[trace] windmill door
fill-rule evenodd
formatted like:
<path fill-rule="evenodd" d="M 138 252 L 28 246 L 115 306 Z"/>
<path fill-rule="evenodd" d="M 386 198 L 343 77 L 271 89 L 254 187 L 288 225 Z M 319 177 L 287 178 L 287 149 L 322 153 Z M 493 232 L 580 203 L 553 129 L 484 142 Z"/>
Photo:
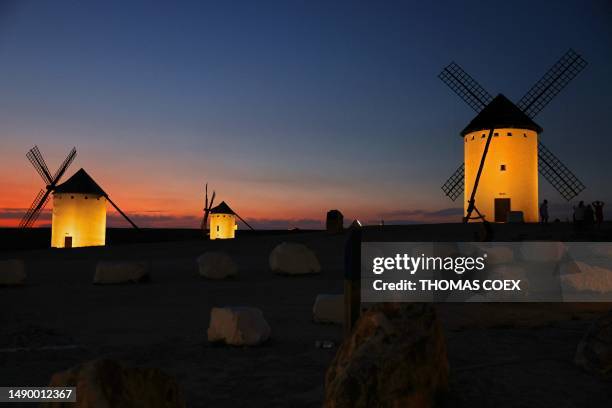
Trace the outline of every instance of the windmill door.
<path fill-rule="evenodd" d="M 70 236 L 66 236 L 65 238 L 64 247 L 67 248 L 72 248 L 72 237 Z"/>
<path fill-rule="evenodd" d="M 494 215 L 495 222 L 508 222 L 508 214 L 511 209 L 511 200 L 508 198 L 496 198 L 494 202 L 495 216 Z"/>

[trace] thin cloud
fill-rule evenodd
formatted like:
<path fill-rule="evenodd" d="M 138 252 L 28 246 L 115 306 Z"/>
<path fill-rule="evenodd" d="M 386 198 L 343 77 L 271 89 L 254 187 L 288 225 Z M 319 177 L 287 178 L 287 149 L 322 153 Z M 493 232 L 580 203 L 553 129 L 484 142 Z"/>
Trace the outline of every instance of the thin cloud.
<path fill-rule="evenodd" d="M 460 220 L 463 213 L 463 208 L 457 207 L 453 207 L 449 208 L 445 208 L 438 210 L 412 209 L 405 209 L 390 211 L 381 214 L 382 217 L 396 222 L 411 223 L 417 223 L 432 222 L 432 223 L 445 221 L 450 222 Z"/>
<path fill-rule="evenodd" d="M 26 208 L 0 208 L 0 220 L 21 220 L 25 214 L 28 209 Z M 50 221 L 51 217 L 51 209 L 43 209 L 39 217 L 39 220 L 45 220 Z"/>

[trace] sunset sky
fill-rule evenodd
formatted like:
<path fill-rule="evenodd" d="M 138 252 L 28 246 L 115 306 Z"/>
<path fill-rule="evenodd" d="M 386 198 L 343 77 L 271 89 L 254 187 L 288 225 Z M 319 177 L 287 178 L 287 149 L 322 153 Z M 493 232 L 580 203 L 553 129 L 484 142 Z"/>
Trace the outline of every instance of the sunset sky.
<path fill-rule="evenodd" d="M 545 129 L 541 139 L 588 186 L 580 199 L 606 201 L 612 212 L 612 130 L 612 4 L 608 1 L 515 2 L 493 1 L 484 6 L 469 2 L 351 2 L 285 0 L 232 2 L 34 1 L 2 2 L 0 9 L 0 226 L 15 226 L 43 183 L 24 155 L 29 148 L 38 145 L 53 172 L 74 145 L 79 153 L 67 176 L 83 166 L 121 208 L 144 226 L 197 227 L 202 213 L 204 182 L 256 228 L 321 227 L 327 210 L 338 207 L 349 221 L 356 217 L 366 222 L 427 222 L 460 221 L 462 203 L 449 201 L 439 187 L 462 161 L 461 131 L 475 113 L 436 77 L 444 65 L 455 60 L 493 95 L 501 92 L 516 102 L 570 46 L 587 58 L 589 65 L 535 120 Z M 550 199 L 553 216 L 567 217 L 569 207 L 543 179 L 539 197 Z M 109 225 L 127 226 L 111 212 Z M 48 223 L 48 211 L 41 222 Z"/>

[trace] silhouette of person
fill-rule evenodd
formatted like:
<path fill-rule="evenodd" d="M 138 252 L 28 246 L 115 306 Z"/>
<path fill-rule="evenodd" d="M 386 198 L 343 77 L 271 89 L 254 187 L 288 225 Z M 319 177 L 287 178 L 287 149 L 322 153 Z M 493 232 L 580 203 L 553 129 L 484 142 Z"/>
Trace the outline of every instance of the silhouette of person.
<path fill-rule="evenodd" d="M 594 201 L 592 204 L 595 214 L 595 221 L 598 227 L 600 227 L 603 222 L 603 210 L 604 202 L 600 201 Z"/>
<path fill-rule="evenodd" d="M 548 209 L 548 202 L 545 198 L 539 208 L 540 218 L 540 222 L 544 224 L 548 223 L 549 216 Z"/>

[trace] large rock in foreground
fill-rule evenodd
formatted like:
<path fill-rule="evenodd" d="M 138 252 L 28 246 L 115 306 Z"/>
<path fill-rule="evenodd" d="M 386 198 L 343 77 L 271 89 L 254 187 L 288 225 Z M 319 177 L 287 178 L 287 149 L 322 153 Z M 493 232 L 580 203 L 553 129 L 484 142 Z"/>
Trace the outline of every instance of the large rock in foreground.
<path fill-rule="evenodd" d="M 149 270 L 147 262 L 143 261 L 99 261 L 97 264 L 93 282 L 96 284 L 108 284 L 131 283 L 136 283 L 146 281 L 149 279 Z"/>
<path fill-rule="evenodd" d="M 0 261 L 0 286 L 7 286 L 20 285 L 24 283 L 26 278 L 25 265 L 22 260 L 13 259 L 11 260 L 4 260 Z"/>
<path fill-rule="evenodd" d="M 210 323 L 207 333 L 209 342 L 223 342 L 230 345 L 241 346 L 251 346 L 258 345 L 269 339 L 271 331 L 270 327 L 264 318 L 260 309 L 249 307 L 227 307 L 219 308 L 215 307 L 211 311 Z"/>
<path fill-rule="evenodd" d="M 199 274 L 209 279 L 223 279 L 237 275 L 237 265 L 230 256 L 222 252 L 207 252 L 198 257 L 197 261 L 199 269 Z"/>
<path fill-rule="evenodd" d="M 120 407 L 179 408 L 185 407 L 182 391 L 174 379 L 155 368 L 137 368 L 127 367 L 120 362 L 107 359 L 91 361 L 65 371 L 54 374 L 51 379 L 49 387 L 76 387 L 76 403 L 63 403 L 55 402 L 43 403 L 41 407 L 106 408 Z"/>
<path fill-rule="evenodd" d="M 590 372 L 605 375 L 612 376 L 612 311 L 609 312 L 595 321 L 588 330 L 584 337 L 578 345 L 575 359 L 575 363 Z"/>
<path fill-rule="evenodd" d="M 340 347 L 326 374 L 324 406 L 329 408 L 352 407 L 428 407 L 433 406 L 438 396 L 447 391 L 449 371 L 446 344 L 441 327 L 432 306 L 424 303 L 387 303 L 374 306 L 360 317 L 351 335 Z"/>
<path fill-rule="evenodd" d="M 519 250 L 522 260 L 530 262 L 558 262 L 567 254 L 567 248 L 565 244 L 561 242 L 523 242 L 521 245 Z"/>
<path fill-rule="evenodd" d="M 562 288 L 565 290 L 580 292 L 587 291 L 603 294 L 612 292 L 612 270 L 594 265 L 581 261 L 573 261 L 562 264 L 560 270 L 560 277 Z"/>
<path fill-rule="evenodd" d="M 281 274 L 296 275 L 318 273 L 321 271 L 321 266 L 314 252 L 304 245 L 299 243 L 291 243 L 283 242 L 275 247 L 270 254 L 269 261 L 270 267 L 272 271 Z"/>
<path fill-rule="evenodd" d="M 313 307 L 313 320 L 318 323 L 336 323 L 343 324 L 344 320 L 344 295 L 319 294 L 316 298 Z"/>

